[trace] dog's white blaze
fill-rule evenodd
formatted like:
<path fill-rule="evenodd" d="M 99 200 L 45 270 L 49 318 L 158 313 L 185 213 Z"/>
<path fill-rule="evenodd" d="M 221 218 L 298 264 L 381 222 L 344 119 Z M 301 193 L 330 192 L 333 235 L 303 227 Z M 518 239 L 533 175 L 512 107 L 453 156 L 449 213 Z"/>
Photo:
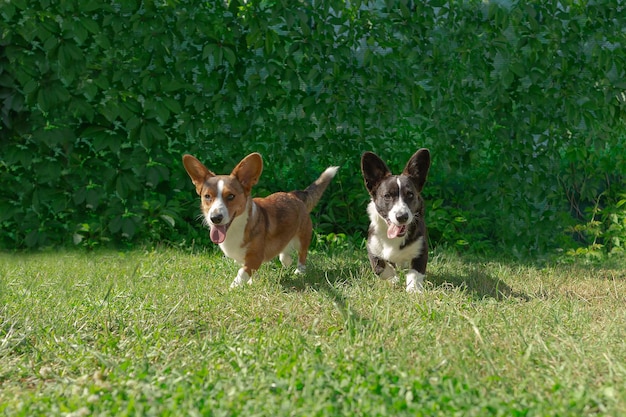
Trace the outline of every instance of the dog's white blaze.
<path fill-rule="evenodd" d="M 255 212 L 256 208 L 256 204 L 251 200 L 250 200 L 243 213 L 234 218 L 229 228 L 224 241 L 219 246 L 225 255 L 233 259 L 238 263 L 243 264 L 245 260 L 246 248 L 243 244 L 245 228 L 248 221 L 250 211 Z"/>
<path fill-rule="evenodd" d="M 208 224 L 213 224 L 210 219 L 212 216 L 221 214 L 224 218 L 220 224 L 227 224 L 231 221 L 229 212 L 223 198 L 224 181 L 219 179 L 217 186 L 217 194 L 215 202 L 211 206 L 210 210 L 207 212 L 206 217 Z"/>
<path fill-rule="evenodd" d="M 400 226 L 403 224 L 408 224 L 412 222 L 413 218 L 413 214 L 410 208 L 403 199 L 402 187 L 399 177 L 396 180 L 398 187 L 398 200 L 394 204 L 392 208 L 389 212 L 389 220 L 396 225 Z M 405 213 L 409 215 L 407 221 L 401 224 L 397 220 L 397 216 Z"/>

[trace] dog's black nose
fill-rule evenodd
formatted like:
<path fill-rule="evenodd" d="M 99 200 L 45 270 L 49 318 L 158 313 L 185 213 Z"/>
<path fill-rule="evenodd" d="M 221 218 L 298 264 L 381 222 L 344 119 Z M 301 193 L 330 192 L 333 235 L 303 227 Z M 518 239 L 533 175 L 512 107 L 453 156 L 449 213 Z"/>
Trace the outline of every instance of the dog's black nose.
<path fill-rule="evenodd" d="M 224 217 L 222 214 L 213 214 L 215 215 L 211 215 L 210 218 L 211 222 L 215 224 L 220 224 L 222 221 Z"/>
<path fill-rule="evenodd" d="M 403 223 L 407 221 L 409 216 L 406 212 L 398 215 L 396 215 L 396 219 L 399 223 Z"/>

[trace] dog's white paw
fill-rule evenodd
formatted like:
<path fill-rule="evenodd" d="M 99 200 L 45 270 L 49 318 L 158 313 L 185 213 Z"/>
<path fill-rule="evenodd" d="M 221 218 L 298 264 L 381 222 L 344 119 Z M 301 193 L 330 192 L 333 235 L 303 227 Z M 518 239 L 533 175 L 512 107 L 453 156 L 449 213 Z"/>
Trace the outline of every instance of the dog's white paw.
<path fill-rule="evenodd" d="M 251 284 L 252 282 L 249 275 L 248 274 L 243 268 L 240 268 L 237 275 L 233 281 L 230 286 L 230 288 L 234 288 L 242 286 L 242 285 L 247 283 Z"/>
<path fill-rule="evenodd" d="M 406 276 L 406 293 L 422 293 L 424 288 L 423 283 L 425 275 L 418 272 L 414 270 L 409 270 Z"/>
<path fill-rule="evenodd" d="M 294 272 L 296 274 L 305 274 L 306 272 L 306 265 L 300 264 L 300 262 Z"/>
<path fill-rule="evenodd" d="M 407 285 L 406 290 L 407 293 L 422 293 L 423 291 L 423 284 L 416 284 L 414 285 Z"/>

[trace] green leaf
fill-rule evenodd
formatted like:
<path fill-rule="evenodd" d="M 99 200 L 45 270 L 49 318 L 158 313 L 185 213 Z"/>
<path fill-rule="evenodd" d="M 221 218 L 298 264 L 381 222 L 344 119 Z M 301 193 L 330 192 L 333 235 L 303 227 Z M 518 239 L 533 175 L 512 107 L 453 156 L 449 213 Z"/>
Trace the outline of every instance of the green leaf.
<path fill-rule="evenodd" d="M 233 50 L 227 47 L 223 47 L 223 55 L 229 63 L 231 67 L 235 67 L 236 58 L 235 54 Z"/>
<path fill-rule="evenodd" d="M 213 44 L 208 44 L 203 47 L 202 57 L 204 61 L 210 57 L 215 57 L 217 54 L 217 45 Z"/>
<path fill-rule="evenodd" d="M 182 112 L 182 109 L 180 103 L 176 100 L 172 98 L 168 97 L 163 97 L 162 99 L 163 103 L 166 107 L 168 109 L 174 114 L 178 114 Z"/>
<path fill-rule="evenodd" d="M 121 230 L 122 226 L 122 222 L 123 220 L 121 216 L 117 216 L 111 220 L 108 225 L 109 230 L 113 233 L 117 233 Z"/>
<path fill-rule="evenodd" d="M 126 129 L 130 131 L 135 129 L 139 127 L 141 125 L 142 121 L 139 117 L 135 116 L 131 116 L 129 120 L 126 123 Z"/>
<path fill-rule="evenodd" d="M 97 34 L 101 33 L 101 29 L 97 21 L 93 19 L 89 18 L 80 18 L 79 22 L 89 33 L 93 34 Z"/>
<path fill-rule="evenodd" d="M 159 217 L 166 223 L 173 228 L 176 226 L 176 222 L 175 221 L 171 216 L 163 214 L 162 213 Z"/>
<path fill-rule="evenodd" d="M 132 218 L 123 218 L 121 222 L 121 228 L 122 234 L 126 237 L 130 239 L 134 236 L 136 232 L 137 226 L 135 222 Z"/>

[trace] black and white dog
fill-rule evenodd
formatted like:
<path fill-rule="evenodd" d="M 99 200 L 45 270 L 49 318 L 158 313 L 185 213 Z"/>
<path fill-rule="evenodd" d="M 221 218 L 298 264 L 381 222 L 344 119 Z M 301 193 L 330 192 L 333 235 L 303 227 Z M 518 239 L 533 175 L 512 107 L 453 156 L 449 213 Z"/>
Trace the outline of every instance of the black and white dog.
<path fill-rule="evenodd" d="M 430 153 L 428 149 L 420 149 L 410 158 L 401 175 L 393 175 L 383 160 L 370 151 L 362 154 L 361 167 L 366 187 L 372 199 L 367 208 L 370 220 L 367 244 L 368 254 L 374 273 L 384 279 L 392 279 L 394 283 L 399 281 L 395 269 L 409 267 L 406 277 L 406 292 L 422 292 L 428 256 L 427 232 L 424 217 L 425 212 L 424 201 L 420 193 L 425 183 L 430 164 Z"/>

